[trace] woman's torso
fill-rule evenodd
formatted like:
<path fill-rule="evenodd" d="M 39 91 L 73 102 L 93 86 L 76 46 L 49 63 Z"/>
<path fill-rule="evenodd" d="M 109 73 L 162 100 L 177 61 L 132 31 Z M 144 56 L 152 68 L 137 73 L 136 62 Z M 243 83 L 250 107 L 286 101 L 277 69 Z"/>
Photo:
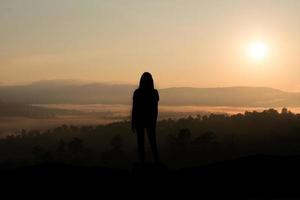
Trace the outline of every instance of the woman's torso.
<path fill-rule="evenodd" d="M 149 90 L 151 91 L 137 89 L 134 93 L 134 97 L 133 98 L 135 106 L 135 116 L 137 124 L 137 126 L 141 126 L 145 127 L 155 125 L 157 118 L 158 110 L 158 106 L 159 96 L 157 90 Z"/>

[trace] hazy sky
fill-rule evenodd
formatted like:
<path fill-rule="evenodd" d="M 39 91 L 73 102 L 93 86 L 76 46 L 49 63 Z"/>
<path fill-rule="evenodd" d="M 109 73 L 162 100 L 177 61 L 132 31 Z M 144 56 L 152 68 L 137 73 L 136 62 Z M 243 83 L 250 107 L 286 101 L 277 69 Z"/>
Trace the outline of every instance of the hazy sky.
<path fill-rule="evenodd" d="M 47 79 L 76 79 L 136 83 L 143 71 L 151 71 L 158 87 L 181 86 L 215 87 L 226 86 L 268 86 L 291 91 L 300 91 L 300 0 L 159 0 L 0 0 L 0 83 L 4 84 L 21 83 Z M 247 47 L 255 41 L 261 41 L 267 46 L 268 50 L 267 56 L 261 61 L 256 61 L 247 56 Z"/>

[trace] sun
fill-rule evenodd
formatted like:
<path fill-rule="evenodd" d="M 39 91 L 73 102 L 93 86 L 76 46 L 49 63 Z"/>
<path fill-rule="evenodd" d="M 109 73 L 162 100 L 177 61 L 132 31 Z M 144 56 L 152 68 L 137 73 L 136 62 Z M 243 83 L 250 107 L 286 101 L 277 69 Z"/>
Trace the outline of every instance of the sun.
<path fill-rule="evenodd" d="M 256 41 L 251 43 L 250 43 L 248 47 L 247 53 L 250 59 L 256 61 L 260 61 L 264 60 L 267 56 L 268 52 L 268 48 L 266 43 L 260 41 Z"/>

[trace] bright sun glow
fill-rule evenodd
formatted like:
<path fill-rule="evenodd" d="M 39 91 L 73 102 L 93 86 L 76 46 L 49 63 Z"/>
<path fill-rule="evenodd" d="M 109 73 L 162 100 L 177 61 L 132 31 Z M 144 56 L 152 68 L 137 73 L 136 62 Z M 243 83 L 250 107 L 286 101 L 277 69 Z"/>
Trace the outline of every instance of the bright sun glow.
<path fill-rule="evenodd" d="M 265 43 L 261 42 L 255 42 L 251 43 L 248 47 L 248 52 L 247 52 L 249 57 L 253 60 L 256 61 L 260 61 L 264 60 L 267 55 L 268 51 L 267 45 Z"/>

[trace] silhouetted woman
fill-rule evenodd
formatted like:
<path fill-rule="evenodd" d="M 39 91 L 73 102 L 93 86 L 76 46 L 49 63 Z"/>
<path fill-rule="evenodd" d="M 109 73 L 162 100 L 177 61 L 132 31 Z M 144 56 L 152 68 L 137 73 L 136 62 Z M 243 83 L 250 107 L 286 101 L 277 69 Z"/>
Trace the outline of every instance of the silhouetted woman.
<path fill-rule="evenodd" d="M 146 130 L 153 155 L 156 162 L 159 162 L 159 158 L 158 153 L 156 139 L 156 125 L 158 113 L 158 106 L 159 96 L 158 91 L 154 88 L 154 84 L 153 79 L 151 73 L 145 72 L 141 77 L 139 85 L 139 88 L 135 90 L 133 97 L 132 116 L 132 130 L 137 133 L 138 149 L 139 156 L 141 163 L 144 163 L 144 145 L 145 132 Z"/>

